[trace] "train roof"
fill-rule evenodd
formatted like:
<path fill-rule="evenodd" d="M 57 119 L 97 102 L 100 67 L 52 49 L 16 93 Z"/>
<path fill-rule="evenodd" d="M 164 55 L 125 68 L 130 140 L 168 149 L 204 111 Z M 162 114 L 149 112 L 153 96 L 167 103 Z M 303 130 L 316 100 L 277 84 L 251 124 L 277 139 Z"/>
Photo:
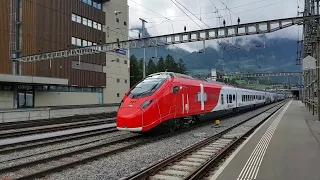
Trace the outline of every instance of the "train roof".
<path fill-rule="evenodd" d="M 147 77 L 150 77 L 160 75 L 168 75 L 172 77 L 173 78 L 182 78 L 186 79 L 197 80 L 210 83 L 222 85 L 230 87 L 238 88 L 239 89 L 248 90 L 264 92 L 279 94 L 279 93 L 272 92 L 264 90 L 260 90 L 248 88 L 245 88 L 232 85 L 227 83 L 216 81 L 214 81 L 206 79 L 206 80 L 193 77 L 192 76 L 179 73 L 171 72 L 159 72 L 148 75 Z"/>

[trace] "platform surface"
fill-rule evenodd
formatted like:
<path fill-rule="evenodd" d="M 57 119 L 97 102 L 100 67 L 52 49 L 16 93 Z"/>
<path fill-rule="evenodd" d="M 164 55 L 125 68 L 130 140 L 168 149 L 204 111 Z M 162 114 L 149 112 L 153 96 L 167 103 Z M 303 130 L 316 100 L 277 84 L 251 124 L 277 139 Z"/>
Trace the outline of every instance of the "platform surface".
<path fill-rule="evenodd" d="M 311 116 L 312 112 L 308 112 L 307 108 L 299 100 L 291 100 L 259 128 L 240 146 L 234 152 L 215 173 L 209 180 L 251 180 L 255 179 L 264 180 L 320 180 L 320 146 L 317 135 L 320 135 L 320 122 L 315 121 L 317 116 Z"/>

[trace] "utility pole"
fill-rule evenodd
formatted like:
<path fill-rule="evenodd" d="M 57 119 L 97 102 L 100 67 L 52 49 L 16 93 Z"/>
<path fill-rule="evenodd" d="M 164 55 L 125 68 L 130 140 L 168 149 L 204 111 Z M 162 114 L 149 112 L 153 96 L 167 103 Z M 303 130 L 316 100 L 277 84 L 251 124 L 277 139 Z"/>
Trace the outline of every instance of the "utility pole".
<path fill-rule="evenodd" d="M 311 67 L 303 69 L 304 81 L 304 101 L 309 110 L 311 110 L 311 107 L 314 115 L 315 107 L 318 114 L 318 122 L 320 119 L 320 68 L 319 70 L 320 62 L 320 36 L 319 19 L 315 20 L 311 21 L 306 20 L 303 25 L 303 29 L 304 37 L 303 41 L 304 49 L 303 57 L 311 56 L 316 59 L 315 67 Z M 305 0 L 304 16 L 319 15 L 319 0 Z"/>
<path fill-rule="evenodd" d="M 144 68 L 146 68 L 145 53 L 145 41 L 143 41 L 144 45 L 144 49 L 143 47 L 144 51 L 143 60 L 143 78 L 145 78 L 146 74 L 146 69 Z M 145 38 L 145 23 L 147 23 L 147 21 L 141 18 L 139 18 L 142 22 L 142 38 Z"/>

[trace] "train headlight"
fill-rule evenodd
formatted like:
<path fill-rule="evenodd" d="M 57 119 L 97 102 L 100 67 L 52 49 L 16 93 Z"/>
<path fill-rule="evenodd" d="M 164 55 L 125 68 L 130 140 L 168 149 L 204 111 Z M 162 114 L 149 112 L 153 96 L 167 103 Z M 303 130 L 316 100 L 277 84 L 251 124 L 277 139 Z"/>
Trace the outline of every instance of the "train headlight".
<path fill-rule="evenodd" d="M 141 105 L 141 108 L 145 109 L 154 101 L 151 100 L 149 100 L 145 102 Z"/>

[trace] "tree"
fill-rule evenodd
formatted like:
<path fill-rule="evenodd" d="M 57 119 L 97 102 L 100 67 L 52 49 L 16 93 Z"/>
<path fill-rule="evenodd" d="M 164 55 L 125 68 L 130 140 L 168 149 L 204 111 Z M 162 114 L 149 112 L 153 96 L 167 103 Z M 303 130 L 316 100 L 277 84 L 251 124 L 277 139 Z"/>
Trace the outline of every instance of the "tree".
<path fill-rule="evenodd" d="M 157 68 L 155 64 L 152 59 L 150 59 L 147 66 L 147 75 L 152 74 L 157 72 Z"/>
<path fill-rule="evenodd" d="M 234 86 L 239 86 L 239 85 L 236 80 L 237 79 L 232 79 L 229 83 Z"/>
<path fill-rule="evenodd" d="M 164 72 L 166 69 L 165 63 L 163 58 L 161 56 L 157 64 L 157 68 L 158 72 Z"/>
<path fill-rule="evenodd" d="M 173 72 L 177 72 L 178 68 L 178 66 L 174 59 L 171 55 L 167 55 L 166 59 L 165 60 L 165 66 L 167 71 Z"/>
<path fill-rule="evenodd" d="M 133 54 L 130 58 L 130 87 L 131 87 L 139 81 L 140 81 L 141 76 L 141 72 L 142 66 L 141 68 L 140 64 L 137 59 Z"/>
<path fill-rule="evenodd" d="M 177 72 L 179 73 L 186 74 L 187 73 L 187 69 L 185 64 L 181 58 L 180 57 L 178 64 L 177 63 L 178 68 L 177 66 Z"/>

